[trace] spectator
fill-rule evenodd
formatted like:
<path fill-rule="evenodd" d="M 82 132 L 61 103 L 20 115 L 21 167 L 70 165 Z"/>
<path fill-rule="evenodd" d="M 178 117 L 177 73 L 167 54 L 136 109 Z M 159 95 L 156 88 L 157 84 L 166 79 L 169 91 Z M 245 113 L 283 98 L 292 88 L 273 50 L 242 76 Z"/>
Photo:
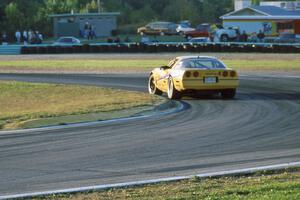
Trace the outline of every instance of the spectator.
<path fill-rule="evenodd" d="M 15 36 L 17 44 L 20 44 L 21 40 L 21 33 L 18 29 L 15 33 Z"/>
<path fill-rule="evenodd" d="M 257 36 L 256 32 L 253 32 L 250 36 L 250 42 L 257 42 Z"/>
<path fill-rule="evenodd" d="M 89 24 L 87 21 L 84 26 L 84 38 L 88 38 L 89 36 Z"/>
<path fill-rule="evenodd" d="M 260 30 L 258 34 L 257 35 L 258 41 L 262 43 L 264 42 L 265 34 Z"/>
<path fill-rule="evenodd" d="M 32 42 L 34 35 L 32 31 L 30 29 L 28 32 L 28 43 L 32 43 Z"/>
<path fill-rule="evenodd" d="M 116 37 L 114 41 L 116 43 L 120 43 L 121 41 L 119 37 Z"/>
<path fill-rule="evenodd" d="M 24 45 L 27 45 L 28 43 L 28 33 L 25 29 L 23 32 L 23 37 Z"/>
<path fill-rule="evenodd" d="M 240 32 L 238 30 L 237 33 L 236 42 L 241 42 L 241 38 L 242 40 Z"/>
<path fill-rule="evenodd" d="M 241 36 L 241 42 L 248 42 L 248 36 L 246 32 L 247 31 L 243 31 L 242 35 Z"/>
<path fill-rule="evenodd" d="M 40 41 L 41 44 L 43 41 L 43 37 L 42 33 L 38 33 L 38 37 Z"/>
<path fill-rule="evenodd" d="M 7 45 L 8 43 L 7 39 L 7 35 L 5 31 L 2 35 L 2 45 Z"/>
<path fill-rule="evenodd" d="M 34 35 L 35 41 L 34 43 L 37 44 L 41 44 L 42 42 L 41 38 L 40 40 L 40 35 L 39 31 L 35 31 Z"/>

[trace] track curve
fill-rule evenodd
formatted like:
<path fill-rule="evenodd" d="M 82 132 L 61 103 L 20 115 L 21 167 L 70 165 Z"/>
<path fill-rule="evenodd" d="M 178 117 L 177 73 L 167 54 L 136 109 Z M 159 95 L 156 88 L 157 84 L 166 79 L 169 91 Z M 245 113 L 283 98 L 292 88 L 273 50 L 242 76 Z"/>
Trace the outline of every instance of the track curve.
<path fill-rule="evenodd" d="M 300 78 L 294 77 L 285 78 L 262 76 L 242 76 L 240 89 L 235 100 L 209 99 L 183 99 L 191 106 L 188 110 L 171 115 L 126 122 L 115 122 L 111 124 L 94 125 L 72 128 L 64 128 L 57 130 L 33 130 L 22 133 L 0 133 L 0 196 L 5 195 L 101 184 L 115 183 L 172 176 L 195 174 L 248 167 L 298 161 L 300 160 Z M 139 91 L 146 91 L 146 75 L 84 75 L 0 74 L 0 79 L 9 80 L 96 85 L 114 87 Z"/>

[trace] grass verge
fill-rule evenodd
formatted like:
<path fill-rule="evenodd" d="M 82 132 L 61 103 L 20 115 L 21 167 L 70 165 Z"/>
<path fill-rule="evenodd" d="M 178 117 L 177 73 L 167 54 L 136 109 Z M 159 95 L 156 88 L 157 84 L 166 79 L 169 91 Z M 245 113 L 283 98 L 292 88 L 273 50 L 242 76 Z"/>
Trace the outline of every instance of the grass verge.
<path fill-rule="evenodd" d="M 168 59 L 105 59 L 107 60 L 92 59 L 88 60 L 84 59 L 62 60 L 52 60 L 0 60 L 0 72 L 33 72 L 31 71 L 42 72 L 44 71 L 49 72 L 58 72 L 62 71 L 67 72 L 150 72 L 153 68 L 165 65 L 168 63 Z M 227 66 L 240 71 L 287 71 L 285 72 L 294 71 L 300 71 L 300 59 L 288 60 L 276 60 L 276 62 L 273 60 L 264 60 L 262 59 L 258 60 L 236 59 L 222 59 Z"/>
<path fill-rule="evenodd" d="M 107 88 L 103 88 L 88 86 L 65 85 L 57 84 L 42 84 L 7 81 L 0 81 L 0 129 L 5 129 L 28 128 L 40 126 L 52 125 L 83 121 L 93 121 L 125 116 L 129 116 L 141 110 L 143 108 L 157 104 L 163 100 L 160 98 L 146 94 L 137 92 L 132 92 Z"/>
<path fill-rule="evenodd" d="M 219 199 L 234 200 L 240 199 L 255 200 L 259 199 L 266 200 L 296 200 L 300 199 L 300 168 L 292 168 L 290 169 L 258 172 L 253 174 L 242 176 L 229 176 L 217 178 L 207 178 L 203 179 L 195 178 L 189 180 L 167 183 L 148 185 L 141 187 L 137 187 L 118 189 L 112 189 L 107 191 L 73 194 L 56 195 L 36 198 L 37 199 L 47 199 L 51 200 L 55 199 L 66 200 L 78 200 L 85 199 L 89 200 L 104 199 L 145 199 L 149 200 L 168 199 L 196 199 L 219 200 Z"/>

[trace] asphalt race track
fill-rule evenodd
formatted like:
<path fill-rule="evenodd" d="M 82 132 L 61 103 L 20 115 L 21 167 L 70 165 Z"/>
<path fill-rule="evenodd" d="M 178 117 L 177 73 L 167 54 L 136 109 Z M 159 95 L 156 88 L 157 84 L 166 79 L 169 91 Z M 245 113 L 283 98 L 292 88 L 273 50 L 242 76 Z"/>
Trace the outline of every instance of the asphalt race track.
<path fill-rule="evenodd" d="M 118 122 L 77 127 L 62 128 L 53 130 L 31 130 L 19 133 L 0 133 L 0 196 L 5 195 L 95 185 L 150 179 L 173 176 L 187 175 L 224 170 L 300 161 L 300 77 L 274 77 L 250 75 L 241 77 L 241 85 L 235 100 L 224 100 L 216 98 L 183 99 L 190 107 L 182 112 L 159 117 Z M 82 75 L 0 74 L 0 79 L 38 82 L 71 83 L 106 86 L 146 92 L 147 75 Z"/>

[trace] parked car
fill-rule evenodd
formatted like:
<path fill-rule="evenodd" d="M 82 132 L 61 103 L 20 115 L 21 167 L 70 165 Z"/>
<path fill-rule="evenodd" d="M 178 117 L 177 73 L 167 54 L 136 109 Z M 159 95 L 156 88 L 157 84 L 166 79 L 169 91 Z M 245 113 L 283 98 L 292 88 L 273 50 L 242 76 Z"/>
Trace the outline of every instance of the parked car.
<path fill-rule="evenodd" d="M 236 27 L 230 27 L 226 28 L 220 27 L 222 28 L 217 29 L 214 34 L 215 39 L 213 40 L 218 41 L 225 42 L 232 41 L 236 40 L 238 33 L 239 29 Z"/>
<path fill-rule="evenodd" d="M 138 28 L 137 32 L 141 35 L 172 35 L 177 34 L 176 27 L 177 29 L 177 24 L 176 24 L 172 22 L 152 22 L 143 27 Z"/>
<path fill-rule="evenodd" d="M 59 37 L 61 38 L 57 39 L 57 41 L 52 44 L 54 45 L 70 45 L 79 44 L 81 43 L 80 40 L 74 37 Z"/>
<path fill-rule="evenodd" d="M 151 95 L 161 95 L 165 91 L 170 99 L 180 99 L 183 95 L 197 93 L 208 94 L 206 93 L 215 94 L 221 94 L 222 98 L 229 99 L 234 98 L 237 88 L 239 84 L 237 72 L 235 70 L 228 68 L 221 62 L 214 57 L 202 56 L 182 56 L 174 59 L 166 66 L 155 68 L 150 74 L 148 84 L 148 90 Z"/>
<path fill-rule="evenodd" d="M 179 24 L 177 28 L 176 29 L 177 33 L 181 34 L 179 35 L 183 35 L 187 32 L 196 30 L 194 29 L 196 28 L 193 28 L 186 24 Z"/>
<path fill-rule="evenodd" d="M 210 39 L 211 38 L 205 37 L 195 37 L 197 38 L 193 38 L 188 41 L 188 42 L 193 43 L 204 43 L 211 42 Z"/>
<path fill-rule="evenodd" d="M 187 39 L 190 39 L 194 37 L 209 37 L 210 33 L 210 24 L 200 24 L 202 25 L 198 25 L 195 30 L 190 31 L 186 31 L 184 34 Z"/>
<path fill-rule="evenodd" d="M 300 43 L 300 38 L 298 38 L 297 39 L 296 34 L 290 33 L 283 33 L 278 36 L 280 37 L 275 38 L 274 43 Z"/>

